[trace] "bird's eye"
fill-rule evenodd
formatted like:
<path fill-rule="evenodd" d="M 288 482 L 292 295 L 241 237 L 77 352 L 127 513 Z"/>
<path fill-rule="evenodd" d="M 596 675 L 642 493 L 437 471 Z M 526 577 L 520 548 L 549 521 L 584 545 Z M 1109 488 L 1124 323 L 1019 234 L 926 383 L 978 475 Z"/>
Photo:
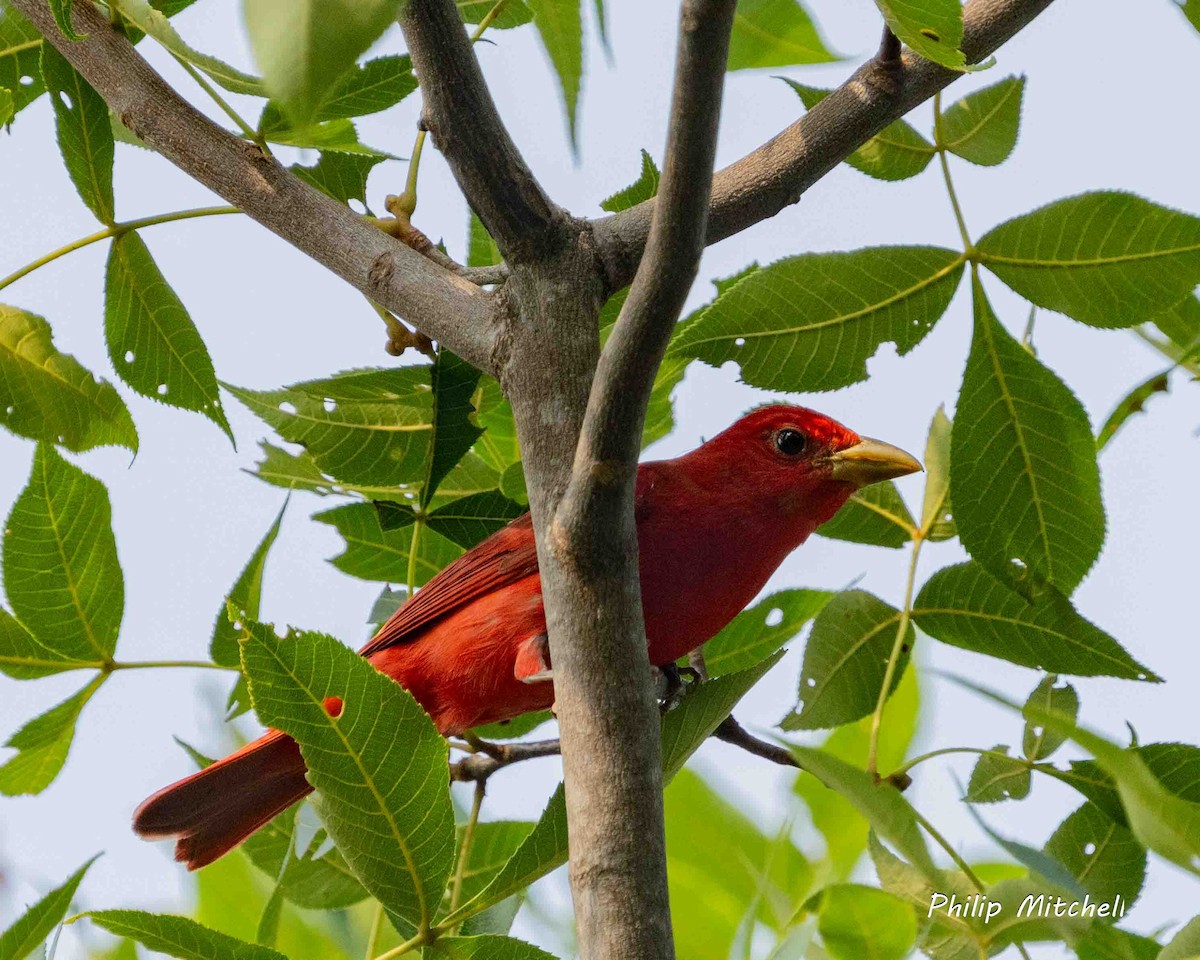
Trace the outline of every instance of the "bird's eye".
<path fill-rule="evenodd" d="M 775 441 L 778 450 L 788 456 L 795 456 L 801 454 L 807 446 L 807 437 L 802 433 L 793 429 L 783 429 L 776 434 Z"/>

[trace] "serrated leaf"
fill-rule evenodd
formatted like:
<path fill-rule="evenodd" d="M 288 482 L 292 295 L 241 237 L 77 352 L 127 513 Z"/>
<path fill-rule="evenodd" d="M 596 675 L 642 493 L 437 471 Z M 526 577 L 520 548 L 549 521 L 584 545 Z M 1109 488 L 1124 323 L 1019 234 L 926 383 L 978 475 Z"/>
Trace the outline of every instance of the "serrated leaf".
<path fill-rule="evenodd" d="M 459 902 L 468 902 L 487 887 L 529 835 L 535 826 L 534 822 L 506 820 L 477 823 L 463 872 Z M 460 846 L 462 830 L 458 832 Z"/>
<path fill-rule="evenodd" d="M 1162 949 L 1161 945 L 1152 938 L 1140 936 L 1117 928 L 1093 923 L 1086 936 L 1074 942 L 1073 947 L 1079 960 L 1157 960 Z"/>
<path fill-rule="evenodd" d="M 1200 219 L 1162 206 L 1128 193 L 1095 192 L 1061 200 L 1004 223 L 984 236 L 976 245 L 982 262 L 1011 288 L 1040 307 L 1058 311 L 1091 326 L 1103 328 L 1130 327 L 1178 304 L 1200 283 Z"/>
<path fill-rule="evenodd" d="M 818 615 L 823 607 L 836 596 L 834 592 L 791 588 L 773 593 L 739 614 L 703 647 L 708 674 L 714 677 L 751 668 L 797 636 L 804 625 Z"/>
<path fill-rule="evenodd" d="M 966 807 L 969 813 L 986 835 L 1024 867 L 1034 876 L 1069 894 L 1082 898 L 1086 893 L 1067 868 L 1046 852 L 1000 835 L 993 830 L 973 807 Z M 1022 877 L 1017 882 L 1023 885 L 1028 882 L 1030 878 Z M 1004 886 L 1003 881 L 997 886 Z"/>
<path fill-rule="evenodd" d="M 820 536 L 851 542 L 891 548 L 900 548 L 910 540 L 916 525 L 907 507 L 892 481 L 869 485 L 857 490 L 833 518 L 816 529 Z"/>
<path fill-rule="evenodd" d="M 526 942 L 507 936 L 488 934 L 490 935 L 441 937 L 426 954 L 432 958 L 447 958 L 451 960 L 557 960 L 552 955 Z"/>
<path fill-rule="evenodd" d="M 833 62 L 840 59 L 827 48 L 811 16 L 798 0 L 740 0 L 736 8 L 730 40 L 727 69 L 731 71 L 747 69 Z"/>
<path fill-rule="evenodd" d="M 287 505 L 286 500 L 263 538 L 257 546 L 218 610 L 210 643 L 210 656 L 213 662 L 223 666 L 240 667 L 240 653 L 238 645 L 240 630 L 235 628 L 228 613 L 229 609 L 235 609 L 252 620 L 257 620 L 259 615 L 265 566 L 268 554 L 278 535 Z"/>
<path fill-rule="evenodd" d="M 101 222 L 111 226 L 115 218 L 112 177 L 115 151 L 107 104 L 99 95 L 52 45 L 43 43 L 41 53 L 41 73 L 55 112 L 58 144 L 69 174 L 82 200 Z"/>
<path fill-rule="evenodd" d="M 152 951 L 185 960 L 286 960 L 284 955 L 268 947 L 252 944 L 212 929 L 185 917 L 169 915 L 159 915 L 133 910 L 92 911 L 88 915 L 95 923 L 111 933 L 138 941 Z"/>
<path fill-rule="evenodd" d="M 926 445 L 924 462 L 926 477 L 921 518 L 921 530 L 925 532 L 927 539 L 935 542 L 953 538 L 957 533 L 953 520 L 951 503 L 949 498 L 952 421 L 946 416 L 943 406 L 939 406 L 931 424 Z"/>
<path fill-rule="evenodd" d="M 1182 743 L 1154 743 L 1131 748 L 1154 777 L 1170 792 L 1190 802 L 1200 803 L 1200 747 Z M 1111 818 L 1123 825 L 1129 824 L 1113 779 L 1093 760 L 1071 760 L 1067 771 L 1045 765 L 1039 766 L 1040 770 L 1071 786 L 1092 802 Z"/>
<path fill-rule="evenodd" d="M 900 611 L 865 591 L 849 590 L 837 594 L 818 614 L 806 646 L 799 687 L 799 701 L 795 709 L 779 723 L 783 730 L 827 729 L 852 722 L 870 714 L 877 704 L 891 652 L 894 646 L 902 617 Z M 903 676 L 915 638 L 911 624 L 907 624 L 904 643 L 889 693 L 893 692 Z"/>
<path fill-rule="evenodd" d="M 1162 950 L 1158 956 L 1158 960 L 1196 960 L 1200 955 L 1200 916 L 1194 918 L 1185 925 Z M 1194 15 L 1198 30 L 1200 28 L 1200 10 Z"/>
<path fill-rule="evenodd" d="M 922 56 L 951 69 L 965 69 L 966 61 L 960 47 L 963 37 L 963 20 L 961 0 L 875 0 L 888 25 L 900 40 Z"/>
<path fill-rule="evenodd" d="M 369 211 L 366 199 L 366 184 L 372 169 L 385 158 L 379 156 L 361 155 L 336 151 L 321 152 L 318 162 L 309 168 L 295 163 L 289 169 L 300 178 L 335 199 L 348 204 L 350 200 L 357 200 L 363 205 L 363 209 Z"/>
<path fill-rule="evenodd" d="M 511 29 L 533 21 L 533 14 L 522 0 L 509 0 L 490 23 L 489 29 Z M 464 23 L 477 24 L 497 6 L 494 0 L 457 0 L 457 7 Z"/>
<path fill-rule="evenodd" d="M 12 97 L 14 115 L 38 98 L 45 90 L 39 66 L 41 49 L 43 42 L 40 32 L 20 13 L 6 0 L 0 4 L 0 87 L 7 89 Z"/>
<path fill-rule="evenodd" d="M 952 433 L 950 487 L 959 537 L 968 552 L 996 576 L 1015 582 L 1025 577 L 1051 582 L 1069 595 L 1095 562 L 1104 541 L 1105 522 L 1094 440 L 1085 410 L 1069 388 L 1009 335 L 996 318 L 977 278 L 974 283 L 975 326 Z"/>
<path fill-rule="evenodd" d="M 1171 368 L 1155 374 L 1143 382 L 1135 386 L 1119 401 L 1097 434 L 1096 443 L 1098 450 L 1102 450 L 1123 427 L 1128 420 L 1136 415 L 1144 412 L 1146 404 L 1158 393 L 1169 393 Z"/>
<path fill-rule="evenodd" d="M 132 230 L 114 239 L 108 261 L 105 285 L 105 335 L 111 361 L 123 380 L 138 393 L 162 403 L 200 413 L 217 424 L 232 441 L 233 435 L 220 404 L 218 385 L 209 352 L 188 312 L 165 279 L 138 233 Z"/>
<path fill-rule="evenodd" d="M 76 452 L 110 444 L 123 446 L 136 453 L 138 444 L 137 432 L 124 402 L 111 385 L 90 373 L 71 356 L 55 349 L 51 327 L 42 317 L 0 303 L 0 423 L 16 434 L 43 442 L 60 444 Z"/>
<path fill-rule="evenodd" d="M 417 88 L 417 81 L 412 70 L 411 59 L 406 55 L 393 55 L 376 58 L 352 67 L 320 105 L 313 119 L 317 122 L 363 116 L 383 111 L 400 102 Z"/>
<path fill-rule="evenodd" d="M 970 803 L 992 803 L 1007 800 L 1021 800 L 1028 796 L 1031 784 L 1031 769 L 1029 763 L 1010 756 L 1008 745 L 998 745 L 980 756 L 972 771 L 965 800 Z"/>
<path fill-rule="evenodd" d="M 1068 722 L 1073 724 L 1078 717 L 1079 699 L 1075 690 L 1068 682 L 1058 686 L 1058 678 L 1051 673 L 1042 680 L 1031 694 L 1026 704 L 1025 713 L 1033 710 L 1048 711 L 1060 715 Z M 1030 761 L 1039 761 L 1050 757 L 1066 741 L 1060 731 L 1049 729 L 1027 719 L 1023 737 L 1023 753 Z"/>
<path fill-rule="evenodd" d="M 225 385 L 230 392 L 279 433 L 284 439 L 305 446 L 320 470 L 342 483 L 393 486 L 422 479 L 432 431 L 433 399 L 428 365 L 346 371 L 324 380 L 308 381 L 272 391 L 258 391 Z"/>
<path fill-rule="evenodd" d="M 993 166 L 1003 163 L 1011 154 L 1016 145 L 1020 124 L 1025 78 L 1013 76 L 968 95 L 945 110 L 938 120 L 939 142 L 954 154 L 978 165 Z"/>
<path fill-rule="evenodd" d="M 112 0 L 125 19 L 153 38 L 173 54 L 180 57 L 201 70 L 225 89 L 231 92 L 255 96 L 267 96 L 266 90 L 261 79 L 236 69 L 217 58 L 203 53 L 188 45 L 166 18 L 181 6 L 176 5 L 175 10 L 160 11 L 144 0 Z"/>
<path fill-rule="evenodd" d="M 22 960 L 35 952 L 64 918 L 78 887 L 84 876 L 96 858 L 94 857 L 82 866 L 61 886 L 53 890 L 23 913 L 11 926 L 0 935 L 0 956 L 7 960 Z"/>
<path fill-rule="evenodd" d="M 107 492 L 102 483 L 63 459 L 50 445 L 38 444 L 29 483 L 18 497 L 8 518 L 3 541 L 3 574 L 6 594 L 16 616 L 41 644 L 68 660 L 109 662 L 114 652 L 123 612 L 124 584 L 111 525 L 111 512 Z"/>
<path fill-rule="evenodd" d="M 82 690 L 24 725 L 4 745 L 19 751 L 17 755 L 8 759 L 0 768 L 0 792 L 9 796 L 39 794 L 54 781 L 65 763 L 74 735 L 76 723 L 84 707 L 106 678 L 108 674 L 99 674 Z"/>
<path fill-rule="evenodd" d="M 343 572 L 362 579 L 395 583 L 408 583 L 410 557 L 414 544 L 414 526 L 384 531 L 381 527 L 375 507 L 371 504 L 349 504 L 313 515 L 314 520 L 334 526 L 346 541 L 345 551 L 329 561 Z M 462 554 L 464 549 L 422 524 L 415 539 L 416 557 L 413 562 L 414 586 L 421 586 L 445 566 Z"/>
<path fill-rule="evenodd" d="M 1200 347 L 1200 299 L 1194 295 L 1186 298 L 1168 310 L 1154 317 L 1153 321 L 1160 331 L 1166 336 L 1182 351 L 1191 352 Z"/>
<path fill-rule="evenodd" d="M 914 602 L 913 619 L 919 628 L 941 642 L 1044 671 L 1079 676 L 1111 676 L 1155 682 L 1162 680 L 1133 659 L 1113 638 L 1079 615 L 1064 594 L 1047 585 L 1029 599 L 1015 592 L 976 563 L 970 562 L 938 570 L 925 585 Z"/>
<path fill-rule="evenodd" d="M 581 6 L 580 0 L 525 0 L 531 11 L 543 46 L 556 72 L 563 97 L 570 136 L 573 145 L 576 135 L 577 104 L 583 69 L 583 52 Z"/>
<path fill-rule="evenodd" d="M 659 186 L 661 175 L 651 155 L 643 148 L 641 154 L 641 171 L 639 177 L 629 186 L 613 194 L 600 204 L 601 208 L 610 213 L 616 213 L 630 208 L 655 196 Z"/>
<path fill-rule="evenodd" d="M 273 99 L 265 105 L 258 123 L 258 131 L 263 138 L 272 143 L 306 149 L 315 149 L 324 152 L 338 152 L 377 157 L 381 159 L 397 159 L 390 154 L 371 147 L 360 142 L 353 121 L 343 118 L 305 124 L 294 123 Z"/>
<path fill-rule="evenodd" d="M 936 152 L 932 144 L 904 120 L 896 120 L 849 155 L 845 162 L 855 169 L 874 178 L 886 181 L 898 181 L 908 179 L 922 172 L 929 164 Z M 785 77 L 781 78 L 796 92 L 808 110 L 827 97 L 831 91 L 802 84 Z"/>
<path fill-rule="evenodd" d="M 431 530 L 465 549 L 469 549 L 526 512 L 522 506 L 512 501 L 497 490 L 473 494 L 438 507 L 427 516 L 426 523 Z"/>
<path fill-rule="evenodd" d="M 818 928 L 825 948 L 834 960 L 902 960 L 909 955 L 917 936 L 917 922 L 912 909 L 902 900 L 886 891 L 857 884 L 840 884 L 826 888 L 817 895 L 811 908 L 818 913 Z"/>
<path fill-rule="evenodd" d="M 244 20 L 256 61 L 263 73 L 263 82 L 273 98 L 281 103 L 297 126 L 305 126 L 317 113 L 325 96 L 353 67 L 357 58 L 365 52 L 401 14 L 405 7 L 403 0 L 244 0 Z"/>
<path fill-rule="evenodd" d="M 933 247 L 879 247 L 847 253 L 813 254 L 788 258 L 744 276 L 678 332 L 669 353 L 699 358 L 714 367 L 732 359 L 738 364 L 744 382 L 769 389 L 793 391 L 829 391 L 867 379 L 867 362 L 883 342 L 892 341 L 903 356 L 921 341 L 946 308 L 957 287 L 963 264 L 960 253 Z"/>
<path fill-rule="evenodd" d="M 1127 908 L 1136 901 L 1144 884 L 1147 862 L 1146 852 L 1127 828 L 1115 822 L 1092 803 L 1085 803 L 1066 818 L 1059 826 L 1046 844 L 1045 852 L 1064 866 L 1097 902 L 1112 902 L 1119 895 Z"/>
<path fill-rule="evenodd" d="M 415 699 L 409 693 L 337 641 L 321 634 L 291 632 L 284 641 L 263 624 L 248 624 L 241 641 L 243 663 L 256 713 L 264 723 L 288 733 L 299 743 L 324 824 L 359 880 L 400 922 L 425 929 L 431 923 L 453 863 L 453 815 L 445 772 L 448 759 L 446 743 Z M 343 707 L 335 718 L 324 707 L 326 697 L 340 697 Z"/>
<path fill-rule="evenodd" d="M 431 447 L 427 457 L 427 469 L 420 500 L 422 506 L 428 506 L 442 481 L 467 453 L 484 431 L 473 420 L 476 410 L 472 401 L 481 376 L 480 371 L 446 349 L 440 348 L 430 370 L 433 398 Z"/>
<path fill-rule="evenodd" d="M 15 679 L 35 679 L 69 670 L 88 668 L 100 669 L 106 664 L 100 659 L 81 660 L 42 644 L 4 608 L 0 606 L 0 671 Z"/>

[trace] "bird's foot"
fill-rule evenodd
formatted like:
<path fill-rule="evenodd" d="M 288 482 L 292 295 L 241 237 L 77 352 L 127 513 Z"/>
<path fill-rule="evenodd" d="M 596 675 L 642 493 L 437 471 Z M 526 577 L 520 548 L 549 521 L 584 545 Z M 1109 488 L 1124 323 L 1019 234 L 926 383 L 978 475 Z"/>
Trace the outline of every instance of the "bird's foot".
<path fill-rule="evenodd" d="M 702 680 L 699 671 L 692 667 L 680 667 L 672 663 L 661 666 L 652 666 L 651 670 L 661 714 L 665 714 L 675 707 L 686 696 L 687 686 L 697 686 Z M 691 681 L 685 685 L 684 678 Z"/>

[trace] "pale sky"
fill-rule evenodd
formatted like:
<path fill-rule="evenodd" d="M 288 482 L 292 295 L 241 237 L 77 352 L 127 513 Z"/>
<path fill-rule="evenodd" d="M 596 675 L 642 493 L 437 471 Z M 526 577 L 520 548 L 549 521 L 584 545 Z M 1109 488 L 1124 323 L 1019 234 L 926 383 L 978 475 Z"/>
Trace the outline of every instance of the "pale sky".
<path fill-rule="evenodd" d="M 1061 0 L 1000 54 L 995 69 L 954 86 L 946 101 L 1014 72 L 1028 75 L 1021 140 L 1010 162 L 989 170 L 951 161 L 966 217 L 975 238 L 1000 221 L 1060 197 L 1092 189 L 1120 188 L 1193 213 L 1200 212 L 1195 91 L 1200 88 L 1200 39 L 1167 0 Z M 127 829 L 131 810 L 147 794 L 190 770 L 172 734 L 210 751 L 222 747 L 213 676 L 175 669 L 113 677 L 85 710 L 66 770 L 39 798 L 0 799 L 0 863 L 10 884 L 0 896 L 0 927 L 99 849 L 106 851 L 80 890 L 86 906 L 185 910 L 192 884 L 163 845 L 142 843 Z M 283 502 L 283 492 L 245 475 L 268 428 L 228 398 L 238 451 L 210 422 L 124 392 L 142 437 L 139 456 L 110 448 L 72 459 L 109 485 L 127 590 L 120 659 L 203 658 L 222 597 Z M 1177 374 L 1170 397 L 1160 397 L 1104 451 L 1101 461 L 1110 532 L 1102 557 L 1075 597 L 1078 608 L 1169 682 L 1153 687 L 1115 680 L 1078 680 L 1083 722 L 1121 739 L 1130 720 L 1143 742 L 1200 739 L 1196 708 L 1196 479 L 1200 474 L 1200 391 Z M 381 325 L 358 293 L 247 219 L 226 217 L 155 227 L 143 236 L 204 336 L 221 379 L 268 389 L 356 366 L 388 364 Z M 635 179 L 641 146 L 661 160 L 674 38 L 675 4 L 610 0 L 611 65 L 590 30 L 577 165 L 568 146 L 557 92 L 533 31 L 497 33 L 478 52 L 513 137 L 552 197 L 578 214 L 596 215 L 601 199 Z M 795 253 L 883 244 L 960 243 L 935 163 L 919 179 L 882 184 L 842 165 L 789 210 L 706 252 L 691 303 L 709 299 L 708 279 Z M 930 337 L 903 360 L 887 345 L 871 363 L 871 381 L 830 395 L 791 396 L 867 433 L 920 453 L 935 407 L 955 402 L 970 335 L 970 308 L 962 290 Z M 97 228 L 70 185 L 54 144 L 51 111 L 45 99 L 19 116 L 11 138 L 0 138 L 0 275 Z M 332 633 L 355 647 L 366 638 L 365 618 L 379 586 L 343 576 L 324 560 L 340 551 L 336 532 L 307 518 L 331 502 L 296 495 L 267 569 L 263 617 Z M 827 66 L 736 73 L 727 82 L 718 163 L 729 163 L 772 135 L 801 112 L 795 95 L 771 73 L 832 87 L 877 46 L 879 26 L 870 0 L 810 0 L 830 45 L 852 59 Z M 1040 357 L 1073 387 L 1098 425 L 1128 388 L 1167 365 L 1129 333 L 1093 331 L 1056 314 L 1041 314 L 1035 335 Z M 59 347 L 111 380 L 102 331 L 103 244 L 48 266 L 1 293 L 0 300 L 47 316 Z M 852 580 L 895 604 L 901 597 L 907 554 L 814 538 L 784 564 L 770 586 L 839 588 Z M 650 452 L 663 458 L 689 449 L 768 396 L 737 383 L 736 369 L 694 366 L 676 396 L 677 431 Z M 914 753 L 941 746 L 1020 743 L 1020 721 L 926 673 L 924 724 Z M 121 220 L 210 203 L 215 199 L 158 157 L 118 144 L 115 193 Z M 731 799 L 772 829 L 788 816 L 786 774 L 727 746 L 709 743 L 693 762 Z M 909 796 L 970 858 L 1001 858 L 954 798 L 971 770 L 969 758 L 924 765 Z M 981 809 L 993 829 L 1039 847 L 1080 799 L 1073 791 L 1041 778 L 1028 801 Z M 462 255 L 467 214 L 440 156 L 425 152 L 417 225 Z M 1199 900 L 1194 882 L 1152 856 L 1149 881 L 1127 925 L 1144 934 L 1191 916 Z M 484 816 L 537 818 L 558 775 L 557 760 L 543 760 L 495 777 Z M 961 673 L 1023 699 L 1037 682 L 1035 673 L 919 638 L 921 667 Z M 205 0 L 175 21 L 192 44 L 250 66 L 234 2 Z M 84 678 L 73 674 L 29 683 L 0 677 L 0 735 L 82 687 Z M 744 724 L 766 731 L 795 703 L 800 644 L 736 712 Z M 359 122 L 363 141 L 407 156 L 419 105 L 415 95 L 394 111 Z M 0 433 L 0 504 L 5 512 L 27 479 L 33 444 Z M 1027 309 L 991 277 L 987 289 L 1004 324 L 1019 332 Z M 403 185 L 404 164 L 377 166 L 369 185 L 373 206 Z M 962 557 L 956 545 L 932 545 L 922 556 L 922 577 Z M 185 76 L 148 42 L 141 47 L 176 85 L 201 102 Z M 920 503 L 921 479 L 898 482 L 911 507 Z M 513 933 L 538 938 L 536 925 L 520 917 Z M 927 132 L 931 110 L 924 106 L 908 119 Z M 401 49 L 394 30 L 376 51 Z M 543 885 L 561 897 L 563 872 Z M 68 936 L 58 956 L 78 957 Z"/>

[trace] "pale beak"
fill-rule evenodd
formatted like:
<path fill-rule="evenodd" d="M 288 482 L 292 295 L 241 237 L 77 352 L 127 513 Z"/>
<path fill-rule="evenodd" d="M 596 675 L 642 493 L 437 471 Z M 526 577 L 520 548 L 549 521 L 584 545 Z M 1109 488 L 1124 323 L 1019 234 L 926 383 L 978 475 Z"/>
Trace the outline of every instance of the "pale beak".
<path fill-rule="evenodd" d="M 863 436 L 859 443 L 830 455 L 827 459 L 831 466 L 832 477 L 836 480 L 847 482 L 859 487 L 900 477 L 923 470 L 921 464 L 912 456 L 896 446 Z"/>

